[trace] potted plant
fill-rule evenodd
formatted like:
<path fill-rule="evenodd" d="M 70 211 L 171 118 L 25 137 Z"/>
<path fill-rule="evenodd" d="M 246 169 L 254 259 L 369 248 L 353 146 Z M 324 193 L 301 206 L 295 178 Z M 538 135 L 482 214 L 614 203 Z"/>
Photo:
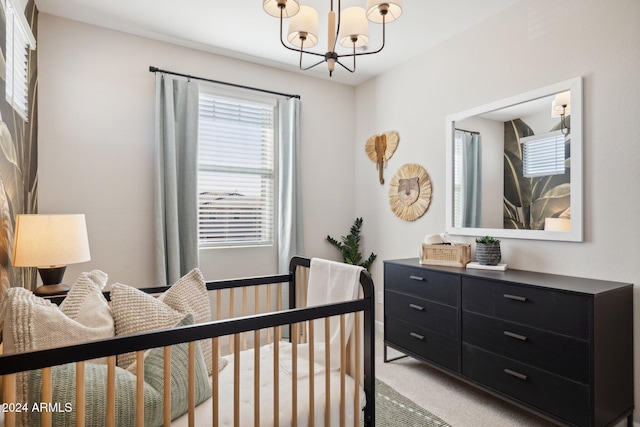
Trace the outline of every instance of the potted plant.
<path fill-rule="evenodd" d="M 367 259 L 363 261 L 363 258 L 360 249 L 360 230 L 363 220 L 362 218 L 356 218 L 353 226 L 351 227 L 349 235 L 341 237 L 341 241 L 338 241 L 330 236 L 327 236 L 326 240 L 339 250 L 343 257 L 345 263 L 349 264 L 363 266 L 367 271 L 376 258 L 377 254 L 371 253 Z"/>
<path fill-rule="evenodd" d="M 476 260 L 481 265 L 486 265 L 495 266 L 500 262 L 501 258 L 500 240 L 495 239 L 491 236 L 485 236 L 480 238 L 476 238 Z"/>

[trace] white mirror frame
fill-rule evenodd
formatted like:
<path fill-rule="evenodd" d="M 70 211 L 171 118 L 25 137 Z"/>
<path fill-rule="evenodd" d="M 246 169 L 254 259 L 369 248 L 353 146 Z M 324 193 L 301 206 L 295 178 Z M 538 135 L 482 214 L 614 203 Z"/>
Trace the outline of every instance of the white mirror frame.
<path fill-rule="evenodd" d="M 583 137 L 583 106 L 582 77 L 571 79 L 494 102 L 458 113 L 447 116 L 446 123 L 446 230 L 451 235 L 474 236 L 481 236 L 490 235 L 494 237 L 524 239 L 568 241 L 583 242 L 583 200 L 582 169 L 583 161 L 582 157 Z M 566 232 L 556 231 L 454 227 L 453 222 L 453 195 L 454 177 L 453 164 L 455 123 L 461 120 L 525 102 L 559 93 L 571 89 L 571 167 L 570 172 L 571 192 L 570 196 L 571 216 L 571 230 Z"/>

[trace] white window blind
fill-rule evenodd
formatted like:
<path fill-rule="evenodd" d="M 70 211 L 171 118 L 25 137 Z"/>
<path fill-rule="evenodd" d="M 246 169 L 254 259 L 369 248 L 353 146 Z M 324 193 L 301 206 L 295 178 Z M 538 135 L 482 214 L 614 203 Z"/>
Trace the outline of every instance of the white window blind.
<path fill-rule="evenodd" d="M 199 115 L 199 162 L 198 181 L 199 203 L 199 247 L 214 247 L 240 245 L 273 245 L 274 215 L 274 119 L 275 103 L 217 94 L 203 87 L 200 94 Z"/>
<path fill-rule="evenodd" d="M 5 84 L 6 100 L 19 114 L 24 120 L 28 120 L 28 59 L 29 49 L 35 50 L 36 46 L 36 42 L 29 25 L 23 13 L 16 8 L 12 0 L 2 0 L 3 5 L 6 18 L 6 49 L 5 53 L 6 69 L 6 79 Z"/>
<path fill-rule="evenodd" d="M 565 136 L 560 130 L 548 133 L 521 138 L 523 161 L 523 176 L 528 177 L 534 177 L 561 174 L 565 173 Z"/>

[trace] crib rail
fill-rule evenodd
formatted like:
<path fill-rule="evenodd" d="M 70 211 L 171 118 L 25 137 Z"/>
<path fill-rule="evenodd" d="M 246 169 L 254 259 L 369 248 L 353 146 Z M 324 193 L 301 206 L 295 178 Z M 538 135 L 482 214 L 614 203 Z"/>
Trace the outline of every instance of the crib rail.
<path fill-rule="evenodd" d="M 254 278 L 226 280 L 207 283 L 207 288 L 217 293 L 216 304 L 222 304 L 221 292 L 228 290 L 231 301 L 228 310 L 229 318 L 171 329 L 118 337 L 58 348 L 0 356 L 0 373 L 4 378 L 5 403 L 15 399 L 16 374 L 42 368 L 42 402 L 51 402 L 51 367 L 75 362 L 77 376 L 76 395 L 82 400 L 84 362 L 101 357 L 108 357 L 108 372 L 106 425 L 115 425 L 115 355 L 136 351 L 137 363 L 137 426 L 144 423 L 142 402 L 144 375 L 143 352 L 150 348 L 164 347 L 165 379 L 171 367 L 171 345 L 189 343 L 189 413 L 189 425 L 194 425 L 194 367 L 195 342 L 204 339 L 211 340 L 215 367 L 218 355 L 222 353 L 223 341 L 229 340 L 229 352 L 233 354 L 235 371 L 240 369 L 240 351 L 248 346 L 242 336 L 253 335 L 253 346 L 257 372 L 254 387 L 254 425 L 258 425 L 260 417 L 260 391 L 257 383 L 260 376 L 260 345 L 266 340 L 273 343 L 274 361 L 274 425 L 279 425 L 279 404 L 292 405 L 292 414 L 296 414 L 297 396 L 297 382 L 293 381 L 293 397 L 291 402 L 278 402 L 279 376 L 277 366 L 283 329 L 289 333 L 293 357 L 293 378 L 297 378 L 297 349 L 301 343 L 309 343 L 309 401 L 314 402 L 315 378 L 314 369 L 314 320 L 323 319 L 327 325 L 330 317 L 338 316 L 340 321 L 340 388 L 332 391 L 327 368 L 325 371 L 325 393 L 328 400 L 333 392 L 341 395 L 341 424 L 343 426 L 346 401 L 344 387 L 348 364 L 344 328 L 345 316 L 354 313 L 356 338 L 354 342 L 356 356 L 363 350 L 364 358 L 355 357 L 355 367 L 351 373 L 357 384 L 362 383 L 366 398 L 366 404 L 363 416 L 365 426 L 374 426 L 374 353 L 373 282 L 366 272 L 360 277 L 364 298 L 346 302 L 304 308 L 306 287 L 299 285 L 306 280 L 306 270 L 310 260 L 297 257 L 291 260 L 291 274 Z M 213 402 L 212 406 L 214 426 L 220 409 L 218 375 L 216 369 L 212 376 Z M 248 313 L 246 289 L 252 286 L 267 286 L 266 293 L 255 290 L 253 313 Z M 234 422 L 240 426 L 239 387 L 234 388 Z M 267 301 L 266 308 L 268 312 L 260 313 L 261 294 L 268 299 L 277 292 L 274 312 L 270 310 L 272 303 Z M 282 308 L 282 285 L 288 286 L 290 308 Z M 243 293 L 240 313 L 236 312 L 233 294 L 238 289 Z M 83 402 L 76 402 L 78 425 L 84 425 Z M 359 399 L 357 386 L 353 404 L 356 424 L 358 421 Z M 41 425 L 51 425 L 51 414 L 43 411 Z M 12 427 L 16 418 L 5 412 L 5 427 Z M 165 380 L 165 403 L 171 400 L 171 389 Z M 166 426 L 171 424 L 170 407 L 164 417 Z M 309 425 L 313 425 L 314 405 L 310 405 Z M 360 339 L 360 326 L 363 326 L 364 334 Z M 240 372 L 233 372 L 237 382 Z M 294 426 L 298 416 L 292 416 Z M 329 363 L 328 353 L 324 359 Z M 165 413 L 169 405 L 165 404 Z"/>

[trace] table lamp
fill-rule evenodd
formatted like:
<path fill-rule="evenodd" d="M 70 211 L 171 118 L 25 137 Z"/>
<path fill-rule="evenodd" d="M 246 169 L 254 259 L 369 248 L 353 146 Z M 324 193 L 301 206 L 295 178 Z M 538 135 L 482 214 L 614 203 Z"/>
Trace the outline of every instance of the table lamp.
<path fill-rule="evenodd" d="M 68 291 L 69 287 L 61 283 L 67 265 L 89 261 L 90 253 L 85 218 L 84 214 L 22 214 L 17 216 L 15 231 L 12 264 L 17 267 L 36 267 L 42 280 L 43 285 L 35 289 L 34 293 L 43 296 L 62 294 Z"/>

